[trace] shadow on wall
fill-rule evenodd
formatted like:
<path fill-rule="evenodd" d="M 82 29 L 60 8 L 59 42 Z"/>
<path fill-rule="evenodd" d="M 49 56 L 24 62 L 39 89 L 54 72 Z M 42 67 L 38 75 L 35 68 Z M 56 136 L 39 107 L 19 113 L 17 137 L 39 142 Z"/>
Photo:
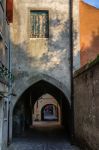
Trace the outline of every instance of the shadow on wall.
<path fill-rule="evenodd" d="M 19 80 L 24 78 L 28 78 L 29 76 L 30 71 L 32 71 L 35 75 L 35 73 L 38 69 L 40 72 L 47 71 L 51 72 L 56 68 L 60 67 L 64 69 L 64 65 L 67 64 L 69 65 L 71 61 L 70 58 L 70 40 L 69 42 L 70 34 L 70 28 L 69 30 L 70 25 L 70 21 L 69 19 L 65 22 L 64 23 L 58 18 L 49 20 L 49 24 L 50 28 L 54 28 L 57 29 L 58 32 L 53 35 L 55 33 L 51 32 L 49 33 L 48 46 L 48 51 L 44 53 L 39 57 L 35 57 L 31 55 L 32 54 L 28 52 L 28 48 L 29 36 L 30 35 L 24 34 L 28 37 L 24 38 L 27 39 L 23 42 L 20 42 L 19 39 L 20 35 L 21 36 L 20 30 L 21 30 L 19 24 L 21 24 L 20 15 L 15 5 L 14 8 L 14 18 L 13 22 L 15 27 L 14 32 L 14 36 L 12 36 L 12 60 L 13 64 L 12 67 L 12 71 L 16 78 L 16 80 Z M 92 38 L 90 46 L 85 46 L 84 42 L 81 46 L 81 50 L 80 54 L 81 60 L 81 64 L 83 65 L 85 64 L 96 57 L 97 54 L 99 54 L 99 49 L 98 51 L 99 43 L 99 28 L 97 33 L 96 34 L 93 30 L 92 34 Z M 78 35 L 77 36 L 77 31 L 74 30 L 73 33 L 73 40 L 76 40 Z M 74 57 L 75 61 L 79 55 L 77 52 Z M 24 32 L 24 28 L 23 27 L 23 31 L 21 31 L 22 32 Z M 64 62 L 64 63 L 62 62 L 63 60 Z"/>
<path fill-rule="evenodd" d="M 68 64 L 69 65 L 71 61 L 69 56 L 70 52 L 69 47 L 70 49 L 70 42 L 69 40 L 70 36 L 69 31 L 70 33 L 69 25 L 70 27 L 70 20 L 68 20 L 63 24 L 62 29 L 60 28 L 62 23 L 58 18 L 50 20 L 49 23 L 50 28 L 55 28 L 59 29 L 57 34 L 55 36 L 55 40 L 53 33 L 49 33 L 48 46 L 48 51 L 44 53 L 39 57 L 35 57 L 31 55 L 32 54 L 28 52 L 28 47 L 29 37 L 26 38 L 26 41 L 22 42 L 20 42 L 18 38 L 20 37 L 20 29 L 18 23 L 19 22 L 20 24 L 20 16 L 16 8 L 14 8 L 15 14 L 16 15 L 15 17 L 19 20 L 13 20 L 15 21 L 14 24 L 16 25 L 16 29 L 13 29 L 16 31 L 13 36 L 11 42 L 12 40 L 12 63 L 13 61 L 12 69 L 12 73 L 15 75 L 16 81 L 21 79 L 22 80 L 25 78 L 29 79 L 30 72 L 34 73 L 35 75 L 36 71 L 38 71 L 42 72 L 47 71 L 51 72 L 57 68 L 60 68 L 58 67 L 65 69 L 65 63 L 66 65 Z M 99 44 L 99 28 L 97 33 L 96 34 L 93 30 L 91 37 L 92 36 L 91 44 L 89 46 L 85 46 L 84 42 L 81 46 L 80 56 L 81 58 L 81 64 L 83 65 L 92 60 L 99 54 L 99 48 L 98 50 Z M 77 36 L 77 31 L 74 30 L 73 32 L 74 36 L 73 40 L 76 40 L 78 35 Z M 74 57 L 75 60 L 77 60 L 79 53 L 76 53 Z M 17 36 L 19 33 L 19 37 Z M 24 33 L 24 28 L 23 31 Z M 64 60 L 64 64 L 63 62 Z"/>
<path fill-rule="evenodd" d="M 12 54 L 13 58 L 12 59 L 13 61 L 12 72 L 15 76 L 15 79 L 18 80 L 22 79 L 24 77 L 28 78 L 29 76 L 29 72 L 27 70 L 33 71 L 34 69 L 34 73 L 35 75 L 35 71 L 40 69 L 40 71 L 41 71 L 45 70 L 50 72 L 54 70 L 54 69 L 59 67 L 62 62 L 61 63 L 62 59 L 66 59 L 66 50 L 58 50 L 56 47 L 57 51 L 49 51 L 45 54 L 43 54 L 41 58 L 31 56 L 26 49 L 25 47 L 23 50 L 22 45 L 26 45 L 26 42 L 23 43 L 18 45 L 13 44 L 13 50 Z M 86 46 L 83 42 L 80 53 L 81 63 L 82 66 L 90 62 L 96 58 L 99 53 L 99 28 L 97 33 L 96 34 L 93 30 L 92 34 L 91 41 L 89 46 Z M 77 58 L 79 54 L 78 53 L 73 57 Z M 70 64 L 70 59 L 69 62 Z M 69 59 L 68 57 L 67 59 Z M 58 42 L 59 44 L 59 41 Z M 53 45 L 53 42 L 52 43 Z"/>
<path fill-rule="evenodd" d="M 14 43 L 14 41 L 12 41 L 12 60 L 13 64 L 12 67 L 12 71 L 16 78 L 16 80 L 18 80 L 24 77 L 28 78 L 31 71 L 35 73 L 35 72 L 39 70 L 40 72 L 47 71 L 51 72 L 55 70 L 55 69 L 60 67 L 61 68 L 65 69 L 65 64 L 69 66 L 67 67 L 68 69 L 71 62 L 70 57 L 70 44 L 69 37 L 70 39 L 69 28 L 69 23 L 70 25 L 69 19 L 63 26 L 63 30 L 60 32 L 59 33 L 56 39 L 55 40 L 51 32 L 48 41 L 48 51 L 43 53 L 40 57 L 38 56 L 32 56 L 32 49 L 30 54 L 30 52 L 28 52 L 28 44 L 29 38 L 27 39 L 28 41 L 25 41 L 21 43 L 17 44 Z M 74 37 L 76 40 L 77 36 L 77 33 L 78 32 L 74 31 Z M 52 20 L 49 22 L 57 22 L 57 20 Z M 50 23 L 52 27 L 54 26 L 53 23 Z M 74 57 L 78 57 L 79 54 L 78 54 Z M 57 26 L 59 25 L 58 23 Z"/>
<path fill-rule="evenodd" d="M 91 62 L 92 61 L 96 58 L 99 53 L 99 27 L 97 33 L 93 31 L 92 33 L 91 42 L 90 40 L 90 44 L 91 45 L 87 46 L 83 43 L 81 49 L 80 55 L 81 59 L 81 64 L 82 66 L 86 64 L 87 63 Z"/>
<path fill-rule="evenodd" d="M 48 47 L 48 51 L 43 53 L 41 56 L 33 56 L 32 53 L 32 49 L 31 52 L 29 50 L 28 52 L 30 39 L 29 37 L 28 30 L 25 26 L 25 29 L 21 27 L 21 21 L 20 17 L 21 17 L 16 5 L 14 5 L 14 17 L 12 27 L 14 26 L 12 33 L 12 40 L 11 38 L 12 44 L 12 72 L 15 76 L 16 80 L 15 83 L 18 80 L 26 78 L 28 79 L 31 73 L 34 74 L 38 71 L 41 72 L 50 72 L 50 73 L 56 69 L 57 68 L 59 68 L 57 72 L 57 74 L 61 73 L 62 68 L 65 71 L 63 72 L 67 72 L 67 76 L 69 76 L 69 73 L 66 71 L 69 71 L 69 66 L 71 62 L 70 57 L 70 20 L 65 21 L 59 18 L 58 16 L 54 19 L 50 19 L 49 22 L 49 32 Z M 76 41 L 78 34 L 77 36 L 77 31 L 73 30 L 74 38 Z M 26 37 L 22 39 L 25 41 L 19 40 L 21 36 L 22 38 L 23 32 Z M 78 53 L 75 57 L 77 58 L 79 54 Z M 68 66 L 66 69 L 65 65 L 65 63 L 67 67 Z M 27 23 L 23 25 L 26 26 Z M 26 22 L 28 21 L 26 20 L 25 20 Z M 27 31 L 25 30 L 26 28 L 27 30 Z M 55 28 L 55 32 L 54 30 Z"/>

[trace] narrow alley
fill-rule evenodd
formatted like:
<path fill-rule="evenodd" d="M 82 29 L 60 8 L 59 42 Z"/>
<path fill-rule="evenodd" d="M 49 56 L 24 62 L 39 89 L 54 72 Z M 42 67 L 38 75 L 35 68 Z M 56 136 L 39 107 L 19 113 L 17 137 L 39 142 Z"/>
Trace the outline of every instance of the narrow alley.
<path fill-rule="evenodd" d="M 19 0 L 0 0 L 0 150 L 99 150 L 99 1 L 97 0 Z"/>
<path fill-rule="evenodd" d="M 10 146 L 8 150 L 79 150 L 79 148 L 78 148 L 70 143 L 68 137 L 67 139 L 63 128 L 58 126 L 59 127 L 52 127 L 54 128 L 48 127 L 35 127 L 29 131 L 30 132 L 24 134 L 23 136 L 19 138 L 15 138 L 13 141 L 13 142 Z"/>

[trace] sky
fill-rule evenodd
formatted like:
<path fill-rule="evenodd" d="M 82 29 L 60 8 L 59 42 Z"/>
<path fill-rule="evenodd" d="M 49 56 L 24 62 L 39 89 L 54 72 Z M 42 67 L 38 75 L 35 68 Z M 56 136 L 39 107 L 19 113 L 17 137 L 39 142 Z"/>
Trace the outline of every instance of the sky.
<path fill-rule="evenodd" d="M 99 0 L 83 0 L 84 2 L 93 6 L 97 8 L 99 8 Z"/>

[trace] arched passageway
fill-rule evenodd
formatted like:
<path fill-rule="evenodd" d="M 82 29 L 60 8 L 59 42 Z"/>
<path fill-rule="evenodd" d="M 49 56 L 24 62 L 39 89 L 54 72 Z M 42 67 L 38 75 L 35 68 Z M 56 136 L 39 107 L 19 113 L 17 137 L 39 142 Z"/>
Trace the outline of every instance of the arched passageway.
<path fill-rule="evenodd" d="M 33 122 L 33 125 L 39 122 L 40 125 L 40 123 L 44 124 L 44 121 L 47 121 L 52 122 L 53 120 L 53 123 L 61 124 L 61 115 L 60 106 L 57 100 L 51 95 L 47 93 L 43 95 L 35 102 L 33 110 L 33 120 L 32 118 Z"/>
<path fill-rule="evenodd" d="M 61 121 L 61 126 L 64 127 L 65 130 L 68 135 L 70 135 L 70 126 L 71 114 L 70 107 L 68 99 L 67 99 L 62 91 L 53 85 L 48 82 L 44 81 L 45 80 L 41 80 L 34 84 L 25 91 L 17 102 L 13 111 L 13 137 L 17 136 L 21 136 L 22 135 L 33 127 L 33 109 L 35 104 L 39 99 L 41 96 L 47 93 L 50 95 L 55 98 L 60 108 L 60 114 L 61 118 L 60 123 Z M 43 109 L 42 107 L 42 111 L 41 115 L 43 113 L 46 107 L 46 105 Z M 53 106 L 49 102 L 50 108 Z M 44 115 L 42 115 L 42 119 L 44 119 Z M 57 110 L 56 106 L 55 109 Z"/>
<path fill-rule="evenodd" d="M 58 106 L 57 108 L 56 106 L 52 104 L 48 104 L 44 106 L 43 105 L 41 112 L 41 120 L 44 121 L 58 121 L 59 117 L 58 119 L 58 112 L 59 114 L 58 110 Z"/>

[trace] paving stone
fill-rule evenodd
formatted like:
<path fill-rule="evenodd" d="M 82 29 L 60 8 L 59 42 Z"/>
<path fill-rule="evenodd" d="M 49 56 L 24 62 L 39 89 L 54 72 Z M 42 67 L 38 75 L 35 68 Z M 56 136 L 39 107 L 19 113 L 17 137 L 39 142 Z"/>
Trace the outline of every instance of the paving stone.
<path fill-rule="evenodd" d="M 73 145 L 71 145 L 68 139 L 64 133 L 59 131 L 60 130 L 54 131 L 56 130 L 52 131 L 53 130 L 45 132 L 36 131 L 38 132 L 33 132 L 33 135 L 31 131 L 31 133 L 32 134 L 27 136 L 14 139 L 13 142 L 8 149 L 9 150 L 80 150 L 79 148 Z"/>

